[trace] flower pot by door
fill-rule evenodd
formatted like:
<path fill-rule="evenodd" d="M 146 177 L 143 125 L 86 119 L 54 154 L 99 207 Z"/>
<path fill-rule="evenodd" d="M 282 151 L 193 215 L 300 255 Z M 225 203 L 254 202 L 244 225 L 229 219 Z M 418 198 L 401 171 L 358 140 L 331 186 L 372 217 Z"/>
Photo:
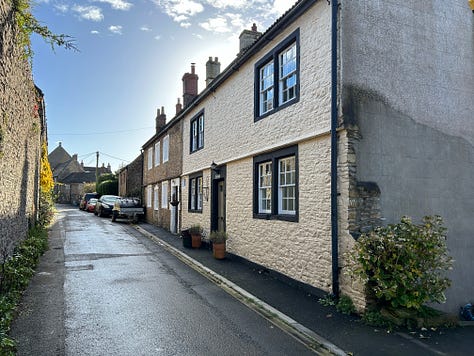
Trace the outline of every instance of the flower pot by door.
<path fill-rule="evenodd" d="M 196 235 L 194 234 L 191 235 L 192 241 L 192 247 L 195 248 L 200 248 L 201 246 L 201 235 L 199 234 Z"/>
<path fill-rule="evenodd" d="M 213 254 L 214 258 L 219 259 L 223 259 L 225 258 L 226 248 L 226 244 L 224 243 L 217 243 L 219 244 L 213 243 Z"/>

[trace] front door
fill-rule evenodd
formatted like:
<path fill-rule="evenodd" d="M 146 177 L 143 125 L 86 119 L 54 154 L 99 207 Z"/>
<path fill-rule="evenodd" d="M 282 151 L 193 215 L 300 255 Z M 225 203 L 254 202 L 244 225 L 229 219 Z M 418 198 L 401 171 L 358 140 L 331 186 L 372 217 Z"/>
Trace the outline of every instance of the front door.
<path fill-rule="evenodd" d="M 225 184 L 224 180 L 222 180 L 217 183 L 217 230 L 220 231 L 225 231 L 226 228 L 225 223 Z"/>
<path fill-rule="evenodd" d="M 211 224 L 211 231 L 226 231 L 226 209 L 225 178 L 213 179 L 212 189 Z"/>

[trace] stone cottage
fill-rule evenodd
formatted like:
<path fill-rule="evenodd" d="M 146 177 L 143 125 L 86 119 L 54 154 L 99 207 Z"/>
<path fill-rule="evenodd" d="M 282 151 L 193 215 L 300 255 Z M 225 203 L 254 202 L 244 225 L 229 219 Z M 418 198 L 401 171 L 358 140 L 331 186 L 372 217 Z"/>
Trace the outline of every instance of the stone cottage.
<path fill-rule="evenodd" d="M 49 153 L 48 157 L 53 175 L 54 183 L 55 181 L 54 191 L 57 197 L 57 202 L 78 205 L 84 193 L 84 185 L 88 183 L 96 183 L 96 167 L 90 167 L 84 166 L 82 162 L 79 164 L 77 154 L 71 155 L 62 147 L 62 143 L 60 141 L 58 145 L 53 151 Z M 97 172 L 99 176 L 103 174 L 112 173 L 110 164 L 106 167 L 103 163 L 102 166 L 97 168 Z"/>

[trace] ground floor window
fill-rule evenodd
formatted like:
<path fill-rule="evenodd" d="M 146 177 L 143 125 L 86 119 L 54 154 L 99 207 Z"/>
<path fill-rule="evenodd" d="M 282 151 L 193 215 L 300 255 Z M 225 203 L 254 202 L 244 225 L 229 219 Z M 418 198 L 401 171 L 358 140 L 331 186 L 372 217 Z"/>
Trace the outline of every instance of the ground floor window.
<path fill-rule="evenodd" d="M 189 201 L 188 210 L 192 212 L 202 212 L 203 194 L 203 182 L 202 171 L 201 173 L 190 176 L 189 181 Z"/>
<path fill-rule="evenodd" d="M 157 184 L 154 188 L 154 200 L 153 198 L 154 202 L 153 204 L 154 206 L 154 210 L 158 210 L 159 209 L 158 200 L 159 202 L 158 197 L 159 188 Z"/>
<path fill-rule="evenodd" d="M 254 157 L 254 218 L 271 219 L 276 219 L 292 221 L 298 221 L 298 153 L 297 146 L 294 146 Z"/>

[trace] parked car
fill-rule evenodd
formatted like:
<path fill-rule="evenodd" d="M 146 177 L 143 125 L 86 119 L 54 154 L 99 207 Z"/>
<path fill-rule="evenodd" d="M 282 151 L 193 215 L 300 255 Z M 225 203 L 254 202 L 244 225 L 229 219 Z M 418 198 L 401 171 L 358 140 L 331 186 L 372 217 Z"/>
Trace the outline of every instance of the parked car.
<path fill-rule="evenodd" d="M 81 199 L 79 206 L 80 211 L 81 210 L 85 210 L 87 205 L 87 204 L 91 198 L 99 198 L 99 194 L 97 193 L 86 193 Z"/>
<path fill-rule="evenodd" d="M 142 206 L 139 198 L 130 197 L 128 198 L 121 198 L 116 200 L 112 212 L 112 221 L 114 222 L 119 218 L 123 218 L 133 222 L 137 223 L 140 215 L 144 215 L 144 210 Z"/>
<path fill-rule="evenodd" d="M 95 207 L 98 200 L 97 198 L 90 198 L 86 205 L 86 209 L 85 210 L 89 212 L 93 212 L 95 211 Z"/>
<path fill-rule="evenodd" d="M 100 216 L 98 217 L 109 216 L 112 214 L 112 211 L 115 201 L 120 198 L 119 196 L 111 195 L 102 195 L 98 200 L 95 207 L 94 212 L 94 214 Z"/>

